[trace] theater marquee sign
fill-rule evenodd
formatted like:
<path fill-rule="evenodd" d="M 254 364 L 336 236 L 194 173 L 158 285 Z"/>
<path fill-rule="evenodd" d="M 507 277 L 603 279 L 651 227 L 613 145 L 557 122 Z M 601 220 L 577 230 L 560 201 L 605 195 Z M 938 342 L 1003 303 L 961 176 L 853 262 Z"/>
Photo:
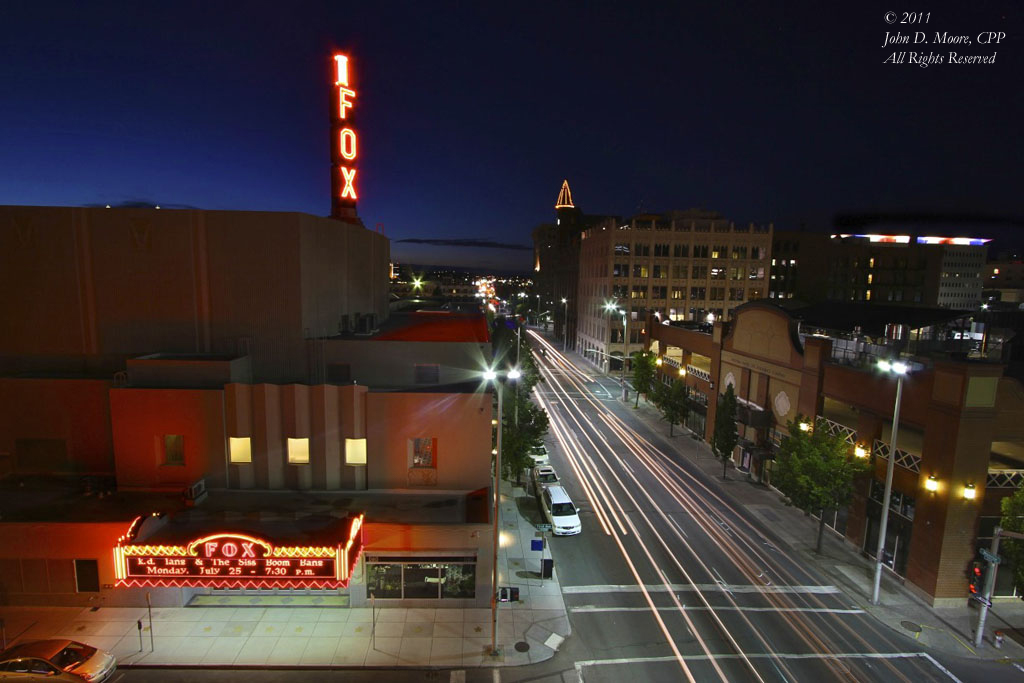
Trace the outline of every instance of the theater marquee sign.
<path fill-rule="evenodd" d="M 136 521 L 114 549 L 115 571 L 118 586 L 204 587 L 221 588 L 346 588 L 363 547 L 362 526 L 363 516 L 349 518 L 347 535 L 335 546 L 277 546 L 266 540 L 252 535 L 233 533 L 218 533 L 197 538 L 184 545 L 150 545 L 133 543 L 130 539 L 140 520 Z"/>

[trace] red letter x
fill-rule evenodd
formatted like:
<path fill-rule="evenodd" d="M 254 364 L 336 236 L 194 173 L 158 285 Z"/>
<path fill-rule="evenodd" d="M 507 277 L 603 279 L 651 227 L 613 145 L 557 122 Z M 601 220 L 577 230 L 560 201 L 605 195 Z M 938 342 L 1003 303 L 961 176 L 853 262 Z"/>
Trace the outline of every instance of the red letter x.
<path fill-rule="evenodd" d="M 356 174 L 356 169 L 349 169 L 342 166 L 340 169 L 343 175 L 345 181 L 345 185 L 340 196 L 343 198 L 350 198 L 355 201 L 357 197 L 354 186 L 354 182 Z"/>

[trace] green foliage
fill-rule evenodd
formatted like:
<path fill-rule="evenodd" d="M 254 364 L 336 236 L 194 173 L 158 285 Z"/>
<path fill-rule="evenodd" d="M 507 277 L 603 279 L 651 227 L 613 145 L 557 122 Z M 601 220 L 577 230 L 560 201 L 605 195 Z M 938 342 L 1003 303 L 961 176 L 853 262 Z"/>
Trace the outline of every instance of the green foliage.
<path fill-rule="evenodd" d="M 498 317 L 492 327 L 491 341 L 494 354 L 493 366 L 502 370 L 516 367 L 517 357 L 522 376 L 518 381 L 504 383 L 503 395 L 502 475 L 507 478 L 518 475 L 533 464 L 528 454 L 531 448 L 542 444 L 549 427 L 549 420 L 546 412 L 529 400 L 533 387 L 543 379 L 533 358 L 525 329 L 520 328 L 518 336 L 515 329 L 508 327 L 506 318 Z M 518 427 L 516 422 L 518 404 Z M 517 354 L 517 343 L 521 344 Z"/>
<path fill-rule="evenodd" d="M 522 376 L 517 382 L 520 392 L 528 395 L 535 385 L 543 380 L 536 363 L 534 361 L 525 328 L 521 328 L 518 336 L 521 347 L 517 353 L 517 334 L 515 329 L 510 329 L 506 324 L 508 319 L 503 316 L 497 318 L 492 326 L 491 340 L 494 358 L 493 362 L 494 368 L 509 369 L 516 366 L 517 358 Z"/>
<path fill-rule="evenodd" d="M 817 550 L 821 551 L 824 511 L 848 505 L 853 495 L 855 477 L 870 469 L 869 459 L 853 457 L 851 446 L 842 437 L 830 435 L 824 422 L 819 420 L 813 429 L 803 430 L 798 426 L 807 420 L 798 414 L 788 425 L 789 436 L 783 439 L 772 475 L 772 484 L 786 495 L 786 503 L 807 512 L 820 515 Z"/>
<path fill-rule="evenodd" d="M 636 391 L 636 400 L 635 407 L 638 407 L 640 395 L 643 394 L 646 398 L 650 393 L 654 385 L 656 369 L 656 355 L 649 351 L 638 351 L 631 354 L 633 371 L 633 384 Z"/>
<path fill-rule="evenodd" d="M 673 427 L 677 424 L 684 424 L 689 416 L 690 408 L 689 401 L 690 391 L 688 386 L 681 380 L 673 380 L 670 386 L 660 382 L 656 382 L 653 394 L 653 401 L 662 414 L 662 419 L 668 422 L 670 426 L 670 436 L 673 436 Z"/>
<path fill-rule="evenodd" d="M 1001 501 L 1002 517 L 999 525 L 1005 530 L 1024 534 L 1024 489 L 1018 489 L 1012 496 L 1005 498 Z M 1013 568 L 1015 585 L 1019 593 L 1024 591 L 1024 541 L 1008 538 L 1001 538 L 999 553 L 1005 557 Z"/>
<path fill-rule="evenodd" d="M 732 383 L 726 387 L 726 392 L 719 397 L 711 445 L 714 455 L 723 462 L 723 478 L 726 477 L 728 463 L 738 442 L 738 435 L 736 423 L 737 403 Z"/>
<path fill-rule="evenodd" d="M 530 468 L 533 462 L 529 455 L 530 449 L 543 444 L 543 438 L 549 428 L 549 418 L 545 410 L 528 399 L 529 394 L 525 392 L 518 393 L 506 389 L 504 405 L 502 444 L 502 476 L 507 479 L 518 477 L 522 470 Z M 518 401 L 518 427 L 515 422 L 515 410 Z"/>

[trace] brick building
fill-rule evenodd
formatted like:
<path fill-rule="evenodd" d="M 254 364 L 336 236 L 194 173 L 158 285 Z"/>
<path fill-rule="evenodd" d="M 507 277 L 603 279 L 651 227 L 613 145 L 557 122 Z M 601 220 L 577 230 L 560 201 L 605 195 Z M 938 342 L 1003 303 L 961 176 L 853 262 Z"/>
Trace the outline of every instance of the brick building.
<path fill-rule="evenodd" d="M 737 396 L 740 443 L 733 457 L 738 467 L 753 480 L 771 485 L 772 453 L 786 433 L 787 424 L 799 414 L 823 418 L 828 429 L 871 455 L 874 462 L 873 474 L 861 481 L 850 509 L 828 513 L 827 524 L 869 555 L 875 552 L 895 396 L 896 380 L 877 371 L 875 360 L 898 356 L 906 341 L 885 339 L 882 322 L 862 330 L 856 353 L 849 353 L 849 339 L 805 319 L 801 321 L 770 302 L 751 302 L 736 309 L 733 321 L 717 322 L 709 333 L 656 322 L 652 315 L 647 322 L 649 348 L 658 354 L 660 381 L 685 381 L 695 393 L 690 427 L 710 441 L 719 395 L 731 384 Z M 999 501 L 1024 482 L 1024 388 L 1017 380 L 1003 376 L 1002 364 L 961 360 L 933 349 L 927 355 L 902 352 L 911 369 L 904 384 L 886 555 L 888 567 L 933 604 L 960 604 L 967 594 L 965 569 L 979 546 L 986 545 L 999 515 Z M 1002 568 L 996 594 L 1013 594 L 1009 570 Z M 932 478 L 939 483 L 937 492 L 926 491 L 925 482 Z M 977 496 L 968 500 L 963 491 L 972 486 Z"/>

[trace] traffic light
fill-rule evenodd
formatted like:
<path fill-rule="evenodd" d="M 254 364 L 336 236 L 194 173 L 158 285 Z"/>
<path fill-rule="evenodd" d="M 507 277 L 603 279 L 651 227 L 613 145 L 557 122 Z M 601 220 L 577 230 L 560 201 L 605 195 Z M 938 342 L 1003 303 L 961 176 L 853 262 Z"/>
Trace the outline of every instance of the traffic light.
<path fill-rule="evenodd" d="M 982 587 L 983 579 L 983 563 L 979 561 L 973 561 L 969 564 L 968 571 L 968 590 L 971 595 L 978 595 Z"/>

